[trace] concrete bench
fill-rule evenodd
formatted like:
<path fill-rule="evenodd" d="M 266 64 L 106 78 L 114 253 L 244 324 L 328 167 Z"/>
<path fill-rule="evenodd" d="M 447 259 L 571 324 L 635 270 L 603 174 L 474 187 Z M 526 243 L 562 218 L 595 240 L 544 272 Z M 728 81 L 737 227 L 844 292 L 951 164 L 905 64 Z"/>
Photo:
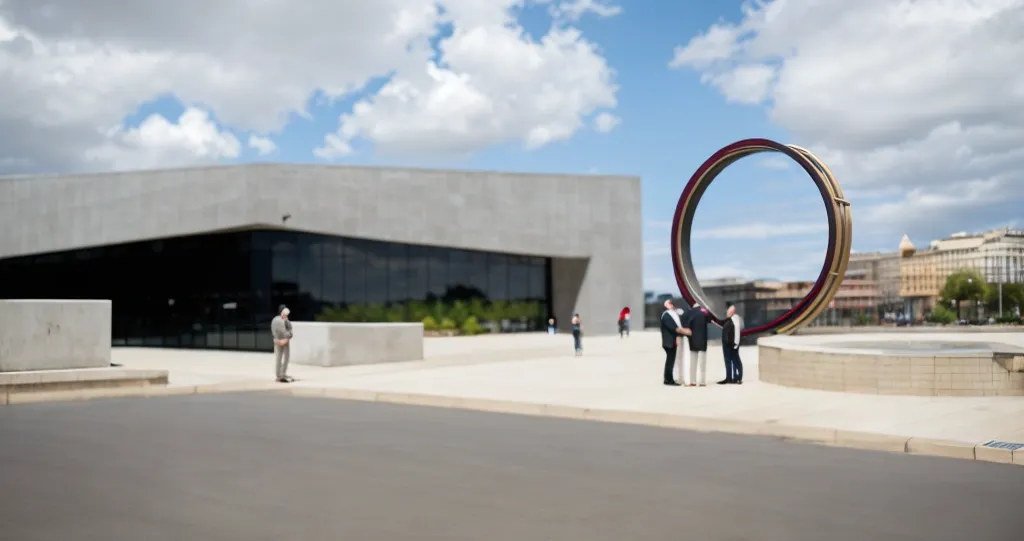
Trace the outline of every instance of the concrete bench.
<path fill-rule="evenodd" d="M 422 323 L 338 323 L 316 322 L 292 322 L 294 335 L 291 345 L 290 361 L 298 364 L 328 367 L 423 360 L 424 356 L 424 332 Z"/>

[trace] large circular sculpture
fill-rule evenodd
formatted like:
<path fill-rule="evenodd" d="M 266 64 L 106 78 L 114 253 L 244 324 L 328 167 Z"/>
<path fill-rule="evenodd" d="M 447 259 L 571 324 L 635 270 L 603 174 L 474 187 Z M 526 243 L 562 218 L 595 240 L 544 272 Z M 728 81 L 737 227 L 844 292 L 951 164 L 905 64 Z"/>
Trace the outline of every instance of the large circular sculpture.
<path fill-rule="evenodd" d="M 690 305 L 698 303 L 709 311 L 713 323 L 721 326 L 725 319 L 712 311 L 695 273 L 690 248 L 691 231 L 695 212 L 701 198 L 714 179 L 727 167 L 742 158 L 762 152 L 776 152 L 784 154 L 797 163 L 812 178 L 820 193 L 827 213 L 829 240 L 825 260 L 817 279 L 808 294 L 792 308 L 768 323 L 743 330 L 742 336 L 770 333 L 789 334 L 811 322 L 828 306 L 837 293 L 849 263 L 852 237 L 852 220 L 850 204 L 843 196 L 840 186 L 827 166 L 808 150 L 794 145 L 786 145 L 765 139 L 746 139 L 726 146 L 705 161 L 689 180 L 678 202 L 672 226 L 672 257 L 677 283 L 683 297 Z"/>

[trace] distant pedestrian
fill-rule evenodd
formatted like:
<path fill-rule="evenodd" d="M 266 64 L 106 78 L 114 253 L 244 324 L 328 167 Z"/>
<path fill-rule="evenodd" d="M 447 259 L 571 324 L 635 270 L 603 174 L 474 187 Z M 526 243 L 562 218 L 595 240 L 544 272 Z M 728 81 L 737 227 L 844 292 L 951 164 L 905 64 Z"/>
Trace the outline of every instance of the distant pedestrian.
<path fill-rule="evenodd" d="M 665 300 L 664 305 L 665 310 L 660 319 L 660 326 L 663 350 L 665 351 L 665 358 L 663 374 L 663 385 L 678 386 L 679 384 L 674 377 L 674 367 L 677 355 L 677 339 L 681 336 L 687 335 L 690 331 L 684 327 L 677 312 L 671 300 Z"/>
<path fill-rule="evenodd" d="M 631 312 L 629 306 L 623 308 L 620 312 L 618 321 L 618 325 L 620 336 L 620 338 L 629 336 L 630 328 L 630 320 Z"/>
<path fill-rule="evenodd" d="M 583 333 L 581 320 L 578 313 L 574 313 L 571 322 L 571 326 L 574 343 L 575 356 L 582 356 L 583 352 L 582 341 L 582 335 Z"/>
<path fill-rule="evenodd" d="M 290 342 L 293 337 L 292 325 L 289 319 L 290 310 L 286 306 L 281 305 L 278 312 L 280 314 L 274 318 L 271 323 L 271 332 L 274 342 L 275 366 L 275 373 L 276 381 L 282 383 L 289 383 L 295 380 L 287 375 L 287 371 L 290 358 Z"/>
<path fill-rule="evenodd" d="M 549 335 L 555 335 L 557 331 L 557 330 L 554 318 L 549 318 L 548 320 L 548 324 L 547 328 Z"/>
<path fill-rule="evenodd" d="M 690 377 L 689 386 L 706 386 L 706 360 L 708 336 L 707 326 L 709 322 L 707 310 L 701 307 L 699 303 L 695 303 L 692 309 L 687 312 L 684 324 L 690 331 L 689 339 L 690 359 Z"/>
<path fill-rule="evenodd" d="M 722 329 L 722 342 L 726 373 L 726 378 L 717 384 L 742 384 L 743 374 L 743 368 L 739 353 L 741 339 L 742 321 L 734 305 L 730 303 L 727 309 L 727 317 Z"/>

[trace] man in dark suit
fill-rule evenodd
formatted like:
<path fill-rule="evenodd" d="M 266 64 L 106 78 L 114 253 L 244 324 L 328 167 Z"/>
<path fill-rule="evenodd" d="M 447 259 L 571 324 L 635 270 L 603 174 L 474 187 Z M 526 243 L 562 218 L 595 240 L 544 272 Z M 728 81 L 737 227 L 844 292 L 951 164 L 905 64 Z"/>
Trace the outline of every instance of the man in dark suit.
<path fill-rule="evenodd" d="M 722 329 L 722 336 L 723 356 L 725 361 L 726 375 L 725 379 L 718 382 L 719 385 L 728 384 L 742 384 L 742 362 L 739 355 L 740 335 L 742 328 L 742 321 L 736 313 L 735 305 L 729 303 L 727 310 L 727 317 Z"/>
<path fill-rule="evenodd" d="M 680 385 L 674 379 L 673 371 L 677 352 L 677 341 L 680 336 L 688 335 L 691 332 L 683 326 L 671 300 L 666 300 L 664 303 L 665 311 L 662 315 L 660 321 L 662 344 L 666 354 L 666 358 L 664 366 L 663 382 L 665 385 L 676 386 Z"/>
<path fill-rule="evenodd" d="M 706 309 L 695 303 L 692 309 L 686 312 L 683 326 L 689 330 L 690 366 L 690 386 L 706 386 L 706 355 L 707 351 L 709 314 Z"/>

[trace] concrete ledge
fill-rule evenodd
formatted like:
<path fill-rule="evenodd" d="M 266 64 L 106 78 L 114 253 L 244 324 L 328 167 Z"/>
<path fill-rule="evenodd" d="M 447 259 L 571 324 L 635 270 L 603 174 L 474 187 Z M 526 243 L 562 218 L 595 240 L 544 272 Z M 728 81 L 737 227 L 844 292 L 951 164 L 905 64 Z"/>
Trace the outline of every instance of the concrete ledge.
<path fill-rule="evenodd" d="M 396 362 L 415 361 L 424 359 L 424 335 L 422 323 L 337 323 L 315 322 L 292 322 L 294 338 L 291 344 L 290 361 L 298 364 L 328 367 Z"/>
<path fill-rule="evenodd" d="M 112 305 L 110 300 L 0 300 L 0 373 L 40 370 L 80 369 L 110 367 Z"/>
<path fill-rule="evenodd" d="M 907 453 L 952 458 L 967 459 L 972 460 L 976 459 L 975 450 L 976 444 L 954 441 L 912 437 L 908 440 L 906 445 Z"/>
<path fill-rule="evenodd" d="M 169 373 L 165 370 L 142 370 L 115 368 L 96 368 L 94 369 L 44 370 L 0 373 L 0 393 L 15 395 L 30 393 L 70 391 L 87 389 L 108 388 L 143 387 L 153 385 L 167 385 Z"/>

